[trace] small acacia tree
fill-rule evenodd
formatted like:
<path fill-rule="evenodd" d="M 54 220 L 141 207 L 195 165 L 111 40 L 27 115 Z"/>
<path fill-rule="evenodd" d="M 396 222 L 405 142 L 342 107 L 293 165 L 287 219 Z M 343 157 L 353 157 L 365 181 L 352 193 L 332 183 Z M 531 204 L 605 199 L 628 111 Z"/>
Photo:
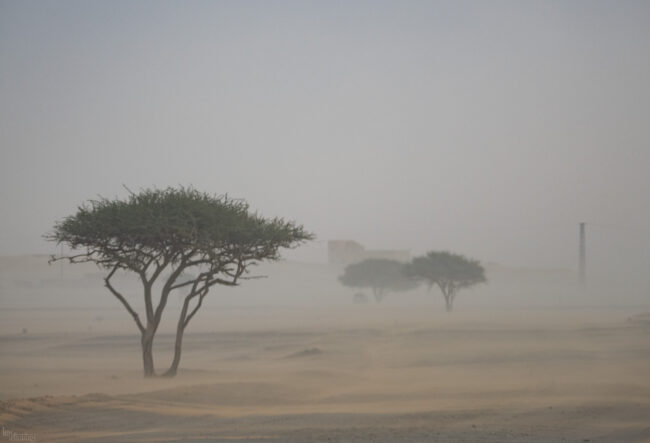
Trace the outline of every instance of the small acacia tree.
<path fill-rule="evenodd" d="M 472 286 L 487 281 L 484 274 L 484 269 L 478 261 L 445 251 L 432 251 L 423 256 L 414 258 L 405 268 L 406 274 L 427 283 L 429 291 L 435 284 L 439 287 L 445 300 L 446 312 L 451 312 L 453 308 L 453 302 L 460 289 Z"/>
<path fill-rule="evenodd" d="M 345 286 L 357 288 L 370 288 L 378 304 L 389 292 L 396 291 L 403 291 L 414 289 L 418 284 L 417 280 L 409 278 L 404 274 L 404 264 L 396 260 L 382 259 L 368 259 L 361 262 L 350 265 L 345 268 L 344 274 L 339 277 L 339 281 Z"/>
<path fill-rule="evenodd" d="M 164 190 L 154 189 L 133 193 L 125 200 L 102 199 L 90 201 L 79 207 L 77 213 L 58 222 L 46 238 L 59 244 L 66 244 L 72 251 L 70 255 L 52 256 L 50 262 L 65 259 L 72 263 L 91 262 L 107 270 L 104 282 L 110 293 L 118 299 L 132 317 L 140 333 L 145 378 L 156 375 L 153 357 L 153 341 L 170 294 L 173 290 L 184 291 L 183 303 L 177 325 L 174 356 L 170 368 L 162 375 L 169 376 L 176 375 L 180 359 L 184 331 L 201 306 L 211 287 L 215 285 L 236 286 L 242 279 L 253 278 L 247 275 L 250 267 L 261 261 L 279 259 L 279 248 L 292 248 L 314 237 L 301 226 L 279 218 L 267 219 L 250 212 L 245 201 L 202 193 L 190 188 L 168 188 Z M 138 275 L 142 284 L 145 310 L 144 320 L 112 283 L 112 279 L 119 270 L 131 271 Z M 153 295 L 155 282 L 160 289 L 158 298 Z"/>

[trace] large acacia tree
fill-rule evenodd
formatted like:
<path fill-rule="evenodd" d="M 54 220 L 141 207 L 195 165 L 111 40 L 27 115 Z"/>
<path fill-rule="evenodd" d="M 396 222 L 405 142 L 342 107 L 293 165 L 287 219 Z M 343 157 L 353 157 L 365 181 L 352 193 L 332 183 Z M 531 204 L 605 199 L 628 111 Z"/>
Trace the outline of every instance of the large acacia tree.
<path fill-rule="evenodd" d="M 344 285 L 349 287 L 364 288 L 370 288 L 377 302 L 381 302 L 386 295 L 390 292 L 404 291 L 412 289 L 418 286 L 418 281 L 407 277 L 404 272 L 404 264 L 396 260 L 384 259 L 367 259 L 361 262 L 352 264 L 346 267 L 344 274 L 339 277 L 339 281 Z"/>
<path fill-rule="evenodd" d="M 314 237 L 301 226 L 279 218 L 267 219 L 249 211 L 249 205 L 241 200 L 207 194 L 188 188 L 168 188 L 163 190 L 154 189 L 131 193 L 126 200 L 101 198 L 87 202 L 78 208 L 77 213 L 58 222 L 45 238 L 70 248 L 71 254 L 51 257 L 51 261 L 66 260 L 72 263 L 92 262 L 107 270 L 104 282 L 107 289 L 124 307 L 132 317 L 140 333 L 145 378 L 156 375 L 153 357 L 153 342 L 171 291 L 182 291 L 184 298 L 177 325 L 174 357 L 170 367 L 163 375 L 168 376 L 176 375 L 180 359 L 184 331 L 201 306 L 211 287 L 216 285 L 235 286 L 248 277 L 250 266 L 265 260 L 278 260 L 280 248 L 292 248 Z M 121 270 L 136 273 L 142 285 L 144 302 L 144 316 L 137 312 L 128 300 L 115 286 L 112 279 Z"/>
<path fill-rule="evenodd" d="M 447 312 L 451 312 L 453 308 L 453 303 L 460 289 L 472 286 L 486 281 L 483 268 L 479 261 L 446 251 L 430 251 L 424 256 L 414 258 L 405 268 L 406 274 L 426 283 L 429 290 L 435 285 L 439 287 L 444 297 Z"/>

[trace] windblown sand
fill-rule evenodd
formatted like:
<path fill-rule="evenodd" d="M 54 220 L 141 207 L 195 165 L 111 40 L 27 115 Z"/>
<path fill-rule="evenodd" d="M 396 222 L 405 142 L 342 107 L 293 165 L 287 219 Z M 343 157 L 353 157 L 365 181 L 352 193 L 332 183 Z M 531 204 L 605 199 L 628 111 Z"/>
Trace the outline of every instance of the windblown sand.
<path fill-rule="evenodd" d="M 138 337 L 134 326 L 107 319 L 92 331 L 78 331 L 84 311 L 53 314 L 32 310 L 3 313 L 0 319 L 18 323 L 25 317 L 42 316 L 41 331 L 0 335 L 0 421 L 4 432 L 16 432 L 40 442 L 198 442 L 216 441 L 305 442 L 494 441 L 553 442 L 557 441 L 602 442 L 650 441 L 650 316 L 605 310 L 593 311 L 567 310 L 441 313 L 432 307 L 396 308 L 366 305 L 345 308 L 229 310 L 205 309 L 195 327 L 186 334 L 181 370 L 175 379 L 142 379 Z M 164 330 L 156 341 L 156 363 L 161 373 L 170 360 L 173 336 Z M 116 310 L 114 318 L 122 319 L 128 315 Z"/>

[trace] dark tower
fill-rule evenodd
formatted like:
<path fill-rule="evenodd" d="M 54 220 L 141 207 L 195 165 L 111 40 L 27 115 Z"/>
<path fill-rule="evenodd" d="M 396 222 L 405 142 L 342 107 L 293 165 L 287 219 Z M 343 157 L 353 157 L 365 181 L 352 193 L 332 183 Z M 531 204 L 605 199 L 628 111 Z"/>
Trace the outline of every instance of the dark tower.
<path fill-rule="evenodd" d="M 580 283 L 584 284 L 586 280 L 586 236 L 585 229 L 586 223 L 582 221 L 579 225 L 579 273 Z"/>

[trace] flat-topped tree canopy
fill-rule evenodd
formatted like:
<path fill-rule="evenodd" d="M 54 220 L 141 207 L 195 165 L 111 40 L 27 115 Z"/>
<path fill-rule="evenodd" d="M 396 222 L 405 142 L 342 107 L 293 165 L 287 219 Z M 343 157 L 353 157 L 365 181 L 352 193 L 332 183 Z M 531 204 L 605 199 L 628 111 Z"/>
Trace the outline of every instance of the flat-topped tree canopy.
<path fill-rule="evenodd" d="M 175 376 L 179 361 L 183 331 L 201 306 L 211 287 L 217 284 L 233 286 L 244 278 L 250 266 L 264 260 L 278 260 L 280 248 L 292 248 L 315 237 L 300 225 L 280 218 L 265 218 L 250 212 L 248 204 L 242 200 L 199 192 L 191 188 L 182 188 L 146 189 L 136 193 L 131 192 L 126 200 L 100 198 L 81 205 L 75 214 L 56 223 L 52 232 L 45 237 L 59 244 L 66 244 L 74 252 L 68 255 L 53 256 L 51 261 L 68 260 L 72 263 L 93 262 L 109 270 L 104 280 L 107 288 L 123 305 L 132 317 L 141 333 L 145 376 L 155 376 L 152 353 L 152 343 L 170 292 L 183 289 L 186 293 L 178 324 L 174 360 L 166 375 Z M 143 285 L 146 315 L 144 323 L 126 298 L 113 286 L 111 279 L 119 269 L 132 271 L 138 274 Z M 164 279 L 157 305 L 152 298 L 153 285 L 168 267 L 171 271 Z M 184 272 L 190 268 L 195 268 L 197 272 L 192 273 Z"/>
<path fill-rule="evenodd" d="M 449 313 L 453 308 L 453 302 L 459 290 L 480 283 L 486 282 L 485 271 L 479 261 L 446 251 L 430 251 L 426 255 L 414 258 L 405 268 L 406 274 L 412 277 L 426 282 L 429 290 L 435 285 L 439 287 L 446 301 L 446 308 Z"/>
<path fill-rule="evenodd" d="M 175 264 L 184 259 L 202 265 L 219 265 L 239 259 L 244 261 L 277 260 L 279 248 L 290 248 L 314 237 L 295 223 L 278 218 L 266 219 L 254 213 L 250 213 L 248 204 L 242 200 L 199 192 L 191 188 L 168 188 L 163 190 L 149 189 L 130 194 L 127 200 L 111 200 L 104 198 L 90 201 L 79 207 L 77 213 L 64 219 L 55 225 L 53 232 L 45 237 L 51 240 L 66 244 L 73 250 L 85 249 L 84 253 L 62 257 L 74 262 L 91 261 L 107 267 L 117 266 L 140 273 L 151 271 L 152 266 L 166 263 Z"/>
<path fill-rule="evenodd" d="M 447 251 L 430 251 L 424 256 L 414 258 L 406 269 L 407 274 L 425 280 L 431 284 L 452 282 L 459 288 L 469 286 L 486 281 L 484 273 L 484 269 L 478 260 L 467 258 L 459 254 L 452 253 Z"/>
<path fill-rule="evenodd" d="M 407 277 L 404 271 L 404 264 L 398 261 L 389 259 L 367 259 L 360 262 L 351 264 L 345 268 L 344 274 L 339 277 L 340 283 L 348 287 L 363 288 L 370 288 L 377 302 L 379 302 L 390 292 L 397 292 L 411 290 L 418 286 L 418 280 Z"/>

